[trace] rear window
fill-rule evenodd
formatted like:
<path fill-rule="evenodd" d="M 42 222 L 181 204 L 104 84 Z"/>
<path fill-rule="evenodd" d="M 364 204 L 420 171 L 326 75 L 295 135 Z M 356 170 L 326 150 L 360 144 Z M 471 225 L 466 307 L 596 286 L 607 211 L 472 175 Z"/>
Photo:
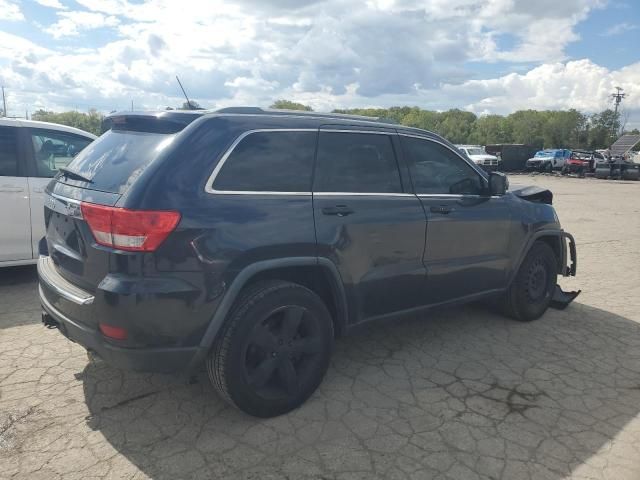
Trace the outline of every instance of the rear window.
<path fill-rule="evenodd" d="M 117 193 L 124 193 L 135 180 L 144 170 L 172 141 L 175 135 L 142 132 L 120 131 L 110 130 L 90 144 L 69 163 L 67 169 L 91 181 L 85 187 L 102 191 Z M 62 182 L 69 181 L 64 175 L 59 175 L 58 180 Z M 77 177 L 72 177 L 72 183 L 77 184 Z"/>

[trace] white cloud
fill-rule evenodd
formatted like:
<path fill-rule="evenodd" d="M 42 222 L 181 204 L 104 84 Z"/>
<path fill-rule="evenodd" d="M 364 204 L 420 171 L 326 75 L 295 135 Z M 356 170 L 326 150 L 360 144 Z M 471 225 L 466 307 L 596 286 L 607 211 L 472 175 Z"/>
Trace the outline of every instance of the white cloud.
<path fill-rule="evenodd" d="M 114 27 L 119 24 L 119 20 L 114 16 L 107 16 L 100 13 L 79 11 L 61 11 L 57 13 L 59 20 L 48 28 L 45 31 L 50 34 L 56 39 L 61 37 L 78 35 L 83 30 L 89 30 L 106 27 Z"/>
<path fill-rule="evenodd" d="M 609 28 L 605 31 L 600 34 L 602 36 L 610 36 L 621 35 L 630 31 L 636 30 L 636 29 L 640 28 L 637 24 L 631 24 L 627 22 L 622 22 L 622 23 L 614 25 Z"/>
<path fill-rule="evenodd" d="M 24 20 L 24 16 L 20 9 L 19 5 L 13 1 L 7 0 L 0 0 L 0 20 L 13 21 L 19 21 Z"/>
<path fill-rule="evenodd" d="M 43 6 L 56 9 L 68 9 L 58 0 L 35 0 L 37 3 Z"/>
<path fill-rule="evenodd" d="M 492 111 L 503 113 L 519 108 L 577 108 L 590 111 L 604 105 L 613 81 L 632 91 L 637 77 L 631 67 L 613 72 L 587 61 L 566 61 L 565 47 L 578 38 L 573 27 L 604 2 L 600 0 L 360 0 L 280 0 L 196 1 L 150 0 L 143 3 L 120 0 L 76 0 L 75 10 L 56 11 L 57 21 L 45 27 L 54 39 L 46 52 L 27 40 L 12 36 L 6 46 L 0 31 L 0 77 L 8 79 L 20 111 L 40 104 L 63 108 L 93 106 L 103 110 L 126 108 L 132 100 L 141 107 L 154 108 L 183 103 L 174 75 L 179 74 L 190 96 L 207 107 L 243 104 L 268 105 L 276 98 L 291 98 L 324 110 L 340 107 L 415 104 L 435 110 L 466 106 L 475 112 Z M 540 66 L 487 80 L 471 80 L 465 63 L 499 61 L 510 63 L 513 71 L 532 62 Z M 92 29 L 110 28 L 110 40 L 92 36 Z M 37 0 L 53 7 L 59 0 Z M 89 42 L 96 37 L 105 43 L 96 45 Z"/>
<path fill-rule="evenodd" d="M 476 112 L 508 113 L 520 109 L 568 109 L 573 108 L 586 112 L 596 112 L 612 106 L 611 95 L 617 85 L 622 87 L 629 96 L 624 102 L 625 108 L 634 111 L 640 111 L 640 62 L 613 71 L 584 59 L 565 63 L 543 64 L 523 74 L 512 73 L 495 79 L 479 80 L 471 80 L 459 85 L 446 85 L 442 91 L 451 96 L 459 96 L 470 101 L 466 106 L 470 110 Z"/>

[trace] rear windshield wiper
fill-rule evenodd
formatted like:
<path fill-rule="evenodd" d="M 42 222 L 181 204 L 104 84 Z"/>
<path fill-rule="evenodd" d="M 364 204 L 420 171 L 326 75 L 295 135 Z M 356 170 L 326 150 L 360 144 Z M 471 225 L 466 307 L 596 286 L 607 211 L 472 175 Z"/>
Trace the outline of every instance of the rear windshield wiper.
<path fill-rule="evenodd" d="M 65 167 L 62 167 L 58 169 L 62 174 L 63 175 L 68 178 L 73 178 L 90 183 L 93 183 L 91 178 L 69 169 Z"/>

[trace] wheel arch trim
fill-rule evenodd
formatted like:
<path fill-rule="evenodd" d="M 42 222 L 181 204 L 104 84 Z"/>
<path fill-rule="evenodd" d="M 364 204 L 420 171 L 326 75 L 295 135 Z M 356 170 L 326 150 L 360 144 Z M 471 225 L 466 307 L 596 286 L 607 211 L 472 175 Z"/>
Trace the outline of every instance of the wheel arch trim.
<path fill-rule="evenodd" d="M 329 279 L 336 298 L 336 306 L 337 316 L 335 320 L 341 330 L 345 332 L 347 325 L 347 299 L 338 269 L 332 261 L 323 257 L 289 257 L 284 258 L 264 260 L 252 264 L 246 267 L 238 273 L 227 290 L 211 319 L 205 332 L 199 344 L 198 349 L 187 369 L 189 373 L 194 371 L 204 361 L 225 321 L 228 314 L 243 288 L 248 284 L 255 275 L 266 271 L 289 267 L 322 267 L 329 275 Z"/>
<path fill-rule="evenodd" d="M 575 276 L 577 265 L 577 258 L 575 246 L 575 241 L 572 235 L 561 229 L 544 229 L 535 232 L 530 236 L 525 246 L 520 252 L 516 262 L 510 272 L 507 285 L 510 285 L 514 279 L 525 257 L 532 247 L 534 242 L 544 237 L 556 237 L 559 244 L 560 252 L 558 273 L 564 276 Z M 567 240 L 569 241 L 569 249 L 571 265 L 567 266 L 568 257 Z"/>

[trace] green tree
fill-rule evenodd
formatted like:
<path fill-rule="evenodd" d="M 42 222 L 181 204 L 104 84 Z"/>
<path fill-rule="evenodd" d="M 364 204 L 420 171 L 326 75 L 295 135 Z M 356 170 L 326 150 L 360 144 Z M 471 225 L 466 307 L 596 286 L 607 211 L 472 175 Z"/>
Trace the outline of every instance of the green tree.
<path fill-rule="evenodd" d="M 589 119 L 589 126 L 588 147 L 592 149 L 600 149 L 609 147 L 615 140 L 616 133 L 620 127 L 619 114 L 616 114 L 612 109 L 608 109 L 593 115 Z"/>
<path fill-rule="evenodd" d="M 104 116 L 95 109 L 91 109 L 87 113 L 74 111 L 60 112 L 53 112 L 40 109 L 36 111 L 32 114 L 32 120 L 55 123 L 74 127 L 98 135 L 102 134 L 102 123 Z"/>
<path fill-rule="evenodd" d="M 512 143 L 512 133 L 506 117 L 499 115 L 485 115 L 478 118 L 475 123 L 471 134 L 469 138 L 469 143 L 484 145 L 495 144 Z"/>
<path fill-rule="evenodd" d="M 313 111 L 313 110 L 310 106 L 288 100 L 284 99 L 279 99 L 274 102 L 269 108 L 276 109 L 290 110 Z"/>

